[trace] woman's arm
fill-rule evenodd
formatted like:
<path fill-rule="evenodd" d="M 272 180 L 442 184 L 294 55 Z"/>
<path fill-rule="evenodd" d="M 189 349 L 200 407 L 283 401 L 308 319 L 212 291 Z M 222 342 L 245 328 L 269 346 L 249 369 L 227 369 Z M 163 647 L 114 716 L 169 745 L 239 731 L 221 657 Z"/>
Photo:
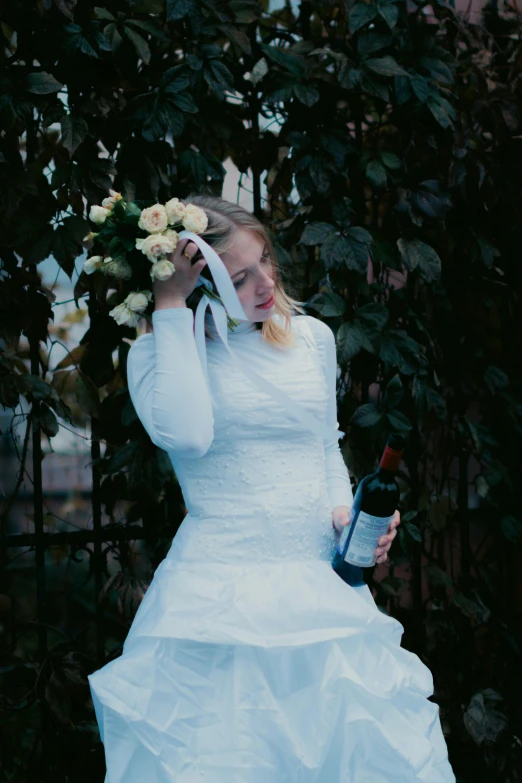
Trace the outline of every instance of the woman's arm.
<path fill-rule="evenodd" d="M 337 367 L 336 346 L 334 334 L 328 325 L 318 319 L 311 316 L 305 316 L 314 332 L 318 349 L 322 354 L 328 396 L 327 423 L 333 428 L 338 427 L 337 414 L 336 385 L 337 381 Z M 353 492 L 347 468 L 340 450 L 338 440 L 333 438 L 324 442 L 324 448 L 326 460 L 326 466 L 327 486 L 332 510 L 338 506 L 351 507 L 353 502 Z"/>
<path fill-rule="evenodd" d="M 209 449 L 214 437 L 214 423 L 211 399 L 206 380 L 200 361 L 193 332 L 194 314 L 189 307 L 170 307 L 154 311 L 152 315 L 154 333 L 140 336 L 130 348 L 127 363 L 127 376 L 129 392 L 138 416 L 153 442 L 166 451 L 182 458 L 193 459 L 203 456 Z"/>

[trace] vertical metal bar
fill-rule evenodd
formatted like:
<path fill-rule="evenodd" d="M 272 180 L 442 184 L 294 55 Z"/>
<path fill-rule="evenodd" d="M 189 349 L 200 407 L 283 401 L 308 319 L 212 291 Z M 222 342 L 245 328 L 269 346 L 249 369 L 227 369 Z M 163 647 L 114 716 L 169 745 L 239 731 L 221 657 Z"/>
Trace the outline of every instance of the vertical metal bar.
<path fill-rule="evenodd" d="M 105 658 L 105 650 L 103 606 L 100 600 L 100 593 L 103 586 L 103 577 L 101 508 L 100 490 L 101 482 L 98 468 L 93 464 L 92 469 L 92 510 L 94 539 L 93 546 L 93 559 L 95 603 L 96 650 L 98 659 L 101 664 Z M 100 456 L 100 442 L 99 423 L 97 419 L 91 418 L 91 460 L 97 460 Z"/>
<path fill-rule="evenodd" d="M 413 510 L 418 508 L 420 493 L 419 460 L 422 451 L 415 402 L 410 396 L 408 413 L 413 426 L 406 445 L 405 460 L 411 479 L 409 504 Z M 422 613 L 423 597 L 423 585 L 422 572 L 423 558 L 422 551 L 419 551 L 419 557 L 411 561 L 411 574 L 410 586 L 413 611 L 417 617 Z"/>
<path fill-rule="evenodd" d="M 43 524 L 43 497 L 42 474 L 41 431 L 39 416 L 42 402 L 36 399 L 32 404 L 32 465 L 34 494 L 33 495 L 33 505 L 35 536 L 35 555 L 37 594 L 37 613 L 39 648 L 39 657 L 41 664 L 47 656 L 47 626 L 45 555 L 45 546 Z M 30 366 L 32 375 L 40 377 L 40 338 L 37 324 L 31 322 L 26 332 L 28 338 L 30 350 Z M 26 158 L 28 166 L 34 162 L 36 157 L 38 118 L 34 116 L 28 121 L 26 136 Z M 39 278 L 36 264 L 30 264 L 29 269 L 31 276 L 36 282 Z M 29 288 L 29 296 L 36 295 L 37 283 Z M 36 306 L 31 312 L 39 313 Z"/>
<path fill-rule="evenodd" d="M 105 658 L 105 650 L 103 606 L 100 600 L 100 594 L 103 584 L 102 533 L 102 526 L 101 495 L 100 491 L 101 485 L 101 478 L 100 473 L 94 462 L 100 458 L 100 425 L 98 419 L 91 417 L 91 458 L 93 463 L 92 468 L 92 493 L 91 497 L 93 525 L 93 561 L 95 600 L 96 649 L 98 661 L 102 664 Z M 95 294 L 90 292 L 88 302 L 88 309 L 91 325 L 95 322 L 97 315 Z"/>
<path fill-rule="evenodd" d="M 37 597 L 37 613 L 39 648 L 39 658 L 42 663 L 47 655 L 47 626 L 45 555 L 45 547 L 43 523 L 43 496 L 42 473 L 41 432 L 39 417 L 41 402 L 36 399 L 32 405 L 32 465 L 34 494 L 33 495 L 33 505 L 35 536 L 35 554 Z M 31 374 L 40 376 L 39 345 L 39 339 L 32 329 L 29 337 Z M 31 265 L 30 269 L 33 274 L 37 276 L 36 265 Z"/>
<path fill-rule="evenodd" d="M 252 166 L 253 190 L 253 213 L 258 219 L 262 219 L 261 195 L 260 172 L 254 162 Z M 259 138 L 259 100 L 256 92 L 254 93 L 251 98 L 250 104 L 253 135 L 256 140 Z"/>
<path fill-rule="evenodd" d="M 470 534 L 468 508 L 468 463 L 469 459 L 464 438 L 458 431 L 459 459 L 458 488 L 457 498 L 458 514 L 460 533 L 460 546 L 461 552 L 460 575 L 469 575 L 471 564 Z"/>

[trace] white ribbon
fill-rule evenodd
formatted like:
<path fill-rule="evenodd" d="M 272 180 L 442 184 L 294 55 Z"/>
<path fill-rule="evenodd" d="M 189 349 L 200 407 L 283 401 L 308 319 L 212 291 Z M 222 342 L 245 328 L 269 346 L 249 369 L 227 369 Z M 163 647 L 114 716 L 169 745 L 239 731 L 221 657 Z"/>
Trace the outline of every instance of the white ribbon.
<path fill-rule="evenodd" d="M 243 364 L 231 349 L 228 343 L 228 327 L 227 312 L 231 317 L 240 321 L 248 321 L 229 274 L 222 260 L 212 247 L 199 235 L 191 231 L 185 230 L 179 232 L 179 239 L 188 239 L 198 245 L 206 260 L 222 303 L 203 295 L 196 310 L 195 319 L 195 339 L 199 357 L 208 385 L 208 373 L 205 332 L 205 315 L 207 307 L 210 306 L 218 334 L 230 356 L 234 365 L 256 385 L 278 401 L 292 416 L 317 435 L 329 440 L 342 438 L 346 434 L 318 419 L 283 391 L 270 383 L 248 366 Z M 200 276 L 199 285 L 204 284 L 214 288 L 206 279 Z"/>

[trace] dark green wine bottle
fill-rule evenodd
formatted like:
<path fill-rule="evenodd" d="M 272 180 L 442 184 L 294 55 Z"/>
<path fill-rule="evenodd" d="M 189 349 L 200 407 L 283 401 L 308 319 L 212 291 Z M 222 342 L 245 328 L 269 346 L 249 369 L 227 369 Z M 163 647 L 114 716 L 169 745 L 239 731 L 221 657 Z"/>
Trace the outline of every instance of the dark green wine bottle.
<path fill-rule="evenodd" d="M 395 513 L 400 497 L 400 491 L 394 476 L 401 460 L 405 444 L 405 438 L 400 435 L 393 435 L 388 440 L 377 471 L 363 478 L 358 485 L 352 508 L 350 524 L 346 525 L 340 537 L 332 563 L 332 567 L 341 578 L 353 587 L 365 584 L 362 568 L 374 566 L 376 560 L 375 551 L 379 538 L 387 532 L 389 524 Z"/>

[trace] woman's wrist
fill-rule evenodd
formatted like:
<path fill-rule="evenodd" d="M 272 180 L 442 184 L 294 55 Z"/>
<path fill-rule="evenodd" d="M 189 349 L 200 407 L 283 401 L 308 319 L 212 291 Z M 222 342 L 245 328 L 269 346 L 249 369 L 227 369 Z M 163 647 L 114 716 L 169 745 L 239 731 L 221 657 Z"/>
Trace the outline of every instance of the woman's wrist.
<path fill-rule="evenodd" d="M 156 297 L 155 302 L 155 311 L 172 308 L 187 308 L 186 299 L 179 297 L 161 297 L 163 298 Z"/>

